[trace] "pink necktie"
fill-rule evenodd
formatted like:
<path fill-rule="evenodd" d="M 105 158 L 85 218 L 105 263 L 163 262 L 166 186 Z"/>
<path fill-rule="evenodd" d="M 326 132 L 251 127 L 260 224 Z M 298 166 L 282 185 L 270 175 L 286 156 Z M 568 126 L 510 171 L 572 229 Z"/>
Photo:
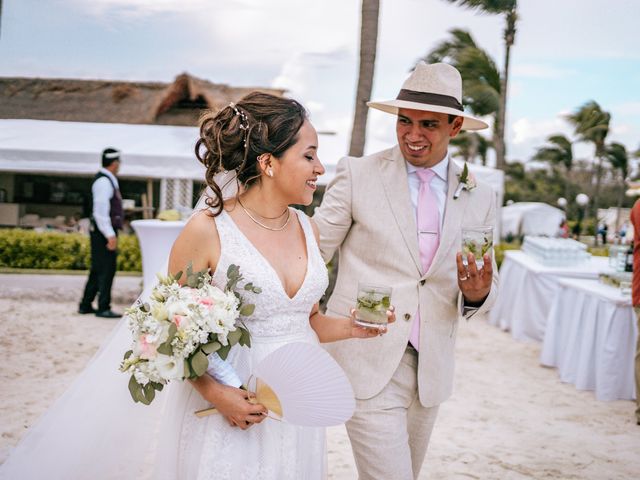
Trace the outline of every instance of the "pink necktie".
<path fill-rule="evenodd" d="M 440 224 L 440 218 L 437 199 L 434 193 L 430 187 L 430 183 L 436 173 L 429 169 L 416 170 L 420 183 L 417 210 L 417 220 L 419 251 L 423 274 L 426 273 L 431 265 L 439 244 Z M 420 330 L 420 314 L 419 309 L 414 318 L 412 329 L 409 340 L 416 350 L 419 350 Z"/>

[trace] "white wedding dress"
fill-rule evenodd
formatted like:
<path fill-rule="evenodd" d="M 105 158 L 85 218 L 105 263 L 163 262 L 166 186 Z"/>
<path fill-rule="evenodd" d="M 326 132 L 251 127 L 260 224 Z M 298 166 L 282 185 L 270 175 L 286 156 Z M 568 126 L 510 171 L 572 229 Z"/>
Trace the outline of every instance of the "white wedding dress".
<path fill-rule="evenodd" d="M 172 382 L 160 393 L 149 407 L 131 401 L 127 387 L 128 377 L 117 370 L 118 366 L 130 343 L 130 335 L 123 320 L 87 367 L 64 394 L 29 431 L 0 468 L 0 479 L 25 480 L 104 480 L 108 479 L 201 480 L 247 479 L 256 480 L 313 480 L 327 477 L 325 428 L 298 427 L 270 418 L 245 430 L 230 426 L 219 414 L 198 419 L 193 411 L 209 406 L 187 382 Z M 227 269 L 230 264 L 238 265 L 245 282 L 251 282 L 263 290 L 260 294 L 243 292 L 247 301 L 256 305 L 254 314 L 245 322 L 251 333 L 251 348 L 235 346 L 227 358 L 245 383 L 256 365 L 267 354 L 289 342 L 319 343 L 308 321 L 311 308 L 320 299 L 328 284 L 326 268 L 317 246 L 309 220 L 304 213 L 294 209 L 305 234 L 308 263 L 304 281 L 293 298 L 288 297 L 275 271 L 224 211 L 216 219 L 221 245 L 221 256 L 213 278 L 216 285 L 225 286 Z"/>

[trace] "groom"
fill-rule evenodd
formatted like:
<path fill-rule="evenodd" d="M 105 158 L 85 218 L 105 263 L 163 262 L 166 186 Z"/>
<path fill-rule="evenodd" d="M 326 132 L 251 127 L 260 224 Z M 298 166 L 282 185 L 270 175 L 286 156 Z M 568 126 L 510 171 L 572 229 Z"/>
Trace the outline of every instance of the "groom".
<path fill-rule="evenodd" d="M 494 302 L 497 292 L 496 264 L 486 255 L 482 269 L 478 269 L 469 254 L 469 267 L 464 267 L 460 252 L 462 226 L 495 225 L 496 197 L 489 187 L 461 177 L 462 169 L 449 158 L 449 141 L 462 129 L 477 130 L 488 127 L 485 123 L 464 113 L 461 103 L 462 85 L 459 71 L 447 64 L 427 65 L 422 61 L 406 81 L 395 100 L 367 103 L 371 107 L 396 115 L 397 146 L 362 158 L 344 157 L 337 165 L 336 173 L 314 218 L 320 230 L 320 248 L 326 261 L 339 249 L 339 268 L 335 289 L 328 302 L 327 311 L 335 315 L 347 315 L 354 305 L 359 281 L 392 286 L 392 299 L 398 320 L 384 337 L 368 342 L 346 340 L 326 346 L 349 376 L 357 399 L 356 412 L 347 425 L 360 479 L 413 479 L 418 477 L 440 404 L 451 395 L 454 366 L 454 348 L 459 318 L 486 312 Z"/>

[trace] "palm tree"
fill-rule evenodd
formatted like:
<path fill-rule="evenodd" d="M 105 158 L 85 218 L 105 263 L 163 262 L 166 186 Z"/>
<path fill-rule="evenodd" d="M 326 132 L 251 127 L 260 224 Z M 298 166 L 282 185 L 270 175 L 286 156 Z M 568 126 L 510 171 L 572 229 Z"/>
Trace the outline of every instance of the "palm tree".
<path fill-rule="evenodd" d="M 463 131 L 451 140 L 450 144 L 458 148 L 454 156 L 461 157 L 466 162 L 475 162 L 475 159 L 479 156 L 481 160 L 481 165 L 486 166 L 488 149 L 493 147 L 492 142 L 476 132 L 467 132 Z"/>
<path fill-rule="evenodd" d="M 483 164 L 486 164 L 486 151 L 489 146 L 498 152 L 495 146 L 499 143 L 498 132 L 496 128 L 498 124 L 498 113 L 500 102 L 500 91 L 501 87 L 500 76 L 495 63 L 488 53 L 478 46 L 469 32 L 461 29 L 453 29 L 449 32 L 451 37 L 437 45 L 432 51 L 422 58 L 428 63 L 441 62 L 446 62 L 456 67 L 461 73 L 463 84 L 463 103 L 475 114 L 479 116 L 494 115 L 494 123 L 493 141 L 478 148 L 484 148 L 484 157 Z"/>
<path fill-rule="evenodd" d="M 617 233 L 621 214 L 621 209 L 623 204 L 626 187 L 626 182 L 629 172 L 629 157 L 625 146 L 619 143 L 613 142 L 605 147 L 605 154 L 615 173 L 619 173 L 620 177 L 620 189 L 618 197 L 616 224 L 615 230 Z"/>
<path fill-rule="evenodd" d="M 589 101 L 583 105 L 575 112 L 567 116 L 568 121 L 573 124 L 575 132 L 580 141 L 589 142 L 593 143 L 595 148 L 595 158 L 597 159 L 596 178 L 596 183 L 592 198 L 592 213 L 595 219 L 597 217 L 598 199 L 600 189 L 603 165 L 603 161 L 606 153 L 605 148 L 605 140 L 609 132 L 610 114 L 602 110 L 598 103 L 594 101 Z"/>
<path fill-rule="evenodd" d="M 564 193 L 564 198 L 569 198 L 569 181 L 571 177 L 571 172 L 573 165 L 573 159 L 572 142 L 565 136 L 561 134 L 556 134 L 548 137 L 547 142 L 551 146 L 545 146 L 538 149 L 533 158 L 535 160 L 547 162 L 555 166 L 560 165 L 564 167 L 566 174 Z"/>
<path fill-rule="evenodd" d="M 504 67 L 503 72 L 500 78 L 500 102 L 495 126 L 496 134 L 495 144 L 497 168 L 504 169 L 506 161 L 506 148 L 504 138 L 505 123 L 510 60 L 510 54 L 511 48 L 515 42 L 517 16 L 517 0 L 447 0 L 448 2 L 489 14 L 505 14 L 505 28 L 504 32 L 505 50 Z"/>
<path fill-rule="evenodd" d="M 362 0 L 361 15 L 360 48 L 360 61 L 358 82 L 356 96 L 354 117 L 349 152 L 349 156 L 362 156 L 366 138 L 367 115 L 368 111 L 365 103 L 371 98 L 377 46 L 379 7 L 379 0 Z"/>

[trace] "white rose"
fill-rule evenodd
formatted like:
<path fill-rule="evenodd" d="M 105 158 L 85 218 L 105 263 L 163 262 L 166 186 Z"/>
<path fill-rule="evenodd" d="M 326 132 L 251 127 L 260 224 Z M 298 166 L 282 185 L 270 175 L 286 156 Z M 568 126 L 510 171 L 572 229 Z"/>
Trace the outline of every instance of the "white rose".
<path fill-rule="evenodd" d="M 162 378 L 168 380 L 181 380 L 184 376 L 184 364 L 182 359 L 177 361 L 171 356 L 162 354 L 158 354 L 154 362 L 159 373 Z"/>

